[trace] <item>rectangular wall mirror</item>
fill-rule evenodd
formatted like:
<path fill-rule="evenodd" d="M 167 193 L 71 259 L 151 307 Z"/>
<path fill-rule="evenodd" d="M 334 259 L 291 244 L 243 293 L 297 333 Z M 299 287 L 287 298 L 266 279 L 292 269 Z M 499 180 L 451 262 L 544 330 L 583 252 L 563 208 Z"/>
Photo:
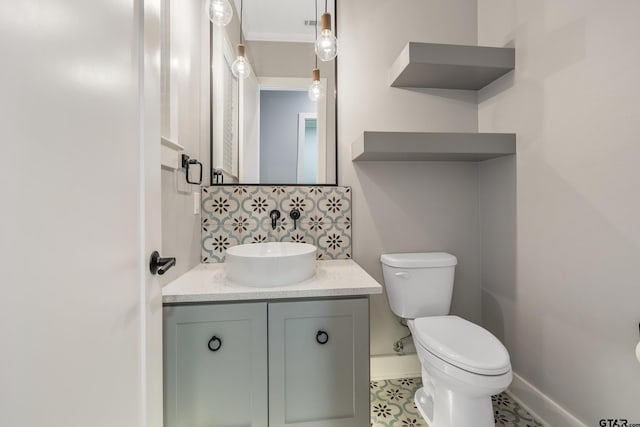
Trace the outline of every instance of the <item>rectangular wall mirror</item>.
<path fill-rule="evenodd" d="M 210 87 L 210 180 L 211 184 L 281 184 L 294 185 L 337 184 L 337 172 L 336 89 L 337 59 L 325 62 L 317 60 L 323 96 L 313 102 L 308 94 L 312 81 L 312 70 L 316 68 L 315 39 L 321 33 L 320 20 L 325 10 L 332 15 L 332 28 L 335 32 L 335 1 L 313 0 L 244 0 L 242 6 L 242 36 L 251 75 L 244 79 L 238 79 L 232 72 L 232 65 L 237 56 L 236 46 L 240 41 L 240 0 L 230 0 L 234 10 L 233 20 L 226 26 L 210 25 L 210 54 L 211 64 Z"/>

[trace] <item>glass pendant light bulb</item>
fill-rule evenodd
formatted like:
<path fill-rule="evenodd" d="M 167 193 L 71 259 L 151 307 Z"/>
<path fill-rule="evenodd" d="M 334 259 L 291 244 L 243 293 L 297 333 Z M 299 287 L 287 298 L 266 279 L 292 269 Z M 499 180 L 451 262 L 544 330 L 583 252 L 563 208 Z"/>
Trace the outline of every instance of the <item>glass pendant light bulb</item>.
<path fill-rule="evenodd" d="M 329 61 L 333 59 L 337 56 L 337 40 L 331 29 L 331 14 L 325 13 L 321 16 L 322 30 L 320 35 L 315 42 L 315 51 L 318 57 L 322 61 Z"/>
<path fill-rule="evenodd" d="M 220 26 L 225 26 L 230 23 L 233 15 L 233 10 L 228 0 L 208 0 L 207 5 L 207 11 L 209 18 L 215 25 Z"/>
<path fill-rule="evenodd" d="M 240 79 L 246 79 L 250 74 L 250 70 L 249 65 L 247 61 L 244 57 L 238 57 L 232 65 L 232 72 L 234 76 Z"/>
<path fill-rule="evenodd" d="M 248 62 L 245 57 L 245 46 L 242 44 L 237 44 L 237 59 L 232 63 L 231 70 L 233 75 L 239 79 L 244 79 L 249 76 L 251 71 L 250 66 Z"/>
<path fill-rule="evenodd" d="M 308 90 L 308 95 L 310 100 L 316 102 L 325 94 L 321 85 L 319 69 L 314 69 L 313 72 L 312 84 L 310 86 Z"/>
<path fill-rule="evenodd" d="M 308 92 L 309 99 L 314 102 L 319 100 L 321 98 L 322 94 L 322 89 L 321 85 L 319 81 L 314 81 L 310 86 Z"/>

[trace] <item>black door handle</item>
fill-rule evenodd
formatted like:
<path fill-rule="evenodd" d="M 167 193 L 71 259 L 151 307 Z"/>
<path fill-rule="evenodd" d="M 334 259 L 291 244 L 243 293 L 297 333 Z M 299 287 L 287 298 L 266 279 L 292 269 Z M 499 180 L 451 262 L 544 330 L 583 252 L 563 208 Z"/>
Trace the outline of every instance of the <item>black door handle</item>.
<path fill-rule="evenodd" d="M 154 251 L 151 256 L 149 265 L 151 274 L 156 275 L 154 274 L 162 275 L 168 270 L 176 264 L 176 257 L 166 258 L 161 258 L 158 251 Z"/>

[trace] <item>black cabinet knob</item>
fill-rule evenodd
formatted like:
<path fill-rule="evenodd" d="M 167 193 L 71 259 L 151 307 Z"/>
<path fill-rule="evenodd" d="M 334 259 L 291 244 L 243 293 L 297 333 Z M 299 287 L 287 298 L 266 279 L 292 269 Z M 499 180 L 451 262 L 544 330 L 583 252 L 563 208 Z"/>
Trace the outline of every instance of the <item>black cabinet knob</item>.
<path fill-rule="evenodd" d="M 215 336 L 214 336 L 209 340 L 208 345 L 208 347 L 210 351 L 215 352 L 221 349 L 222 345 L 222 341 L 219 337 Z"/>
<path fill-rule="evenodd" d="M 328 333 L 322 330 L 319 330 L 316 335 L 316 340 L 319 344 L 323 345 L 327 343 L 329 339 L 329 337 Z"/>

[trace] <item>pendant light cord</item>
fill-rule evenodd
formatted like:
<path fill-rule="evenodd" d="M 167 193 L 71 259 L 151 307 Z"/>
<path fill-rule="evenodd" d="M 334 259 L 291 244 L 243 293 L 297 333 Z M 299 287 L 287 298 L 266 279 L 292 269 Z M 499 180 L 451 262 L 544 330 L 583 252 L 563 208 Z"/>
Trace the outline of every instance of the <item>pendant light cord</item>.
<path fill-rule="evenodd" d="M 317 20 L 318 14 L 317 10 L 318 6 L 318 0 L 315 0 L 315 23 L 314 27 L 315 31 L 315 37 L 314 41 L 318 39 L 318 30 L 317 32 L 318 24 L 318 18 Z M 317 53 L 316 55 L 314 51 L 315 65 L 316 70 L 318 67 L 318 58 Z"/>
<path fill-rule="evenodd" d="M 240 8 L 240 35 L 239 40 L 240 38 L 240 44 L 243 44 L 243 34 L 242 30 L 243 24 L 243 0 L 241 0 L 240 3 L 241 3 Z"/>
<path fill-rule="evenodd" d="M 325 13 L 327 13 L 327 4 L 328 0 L 325 0 Z"/>

